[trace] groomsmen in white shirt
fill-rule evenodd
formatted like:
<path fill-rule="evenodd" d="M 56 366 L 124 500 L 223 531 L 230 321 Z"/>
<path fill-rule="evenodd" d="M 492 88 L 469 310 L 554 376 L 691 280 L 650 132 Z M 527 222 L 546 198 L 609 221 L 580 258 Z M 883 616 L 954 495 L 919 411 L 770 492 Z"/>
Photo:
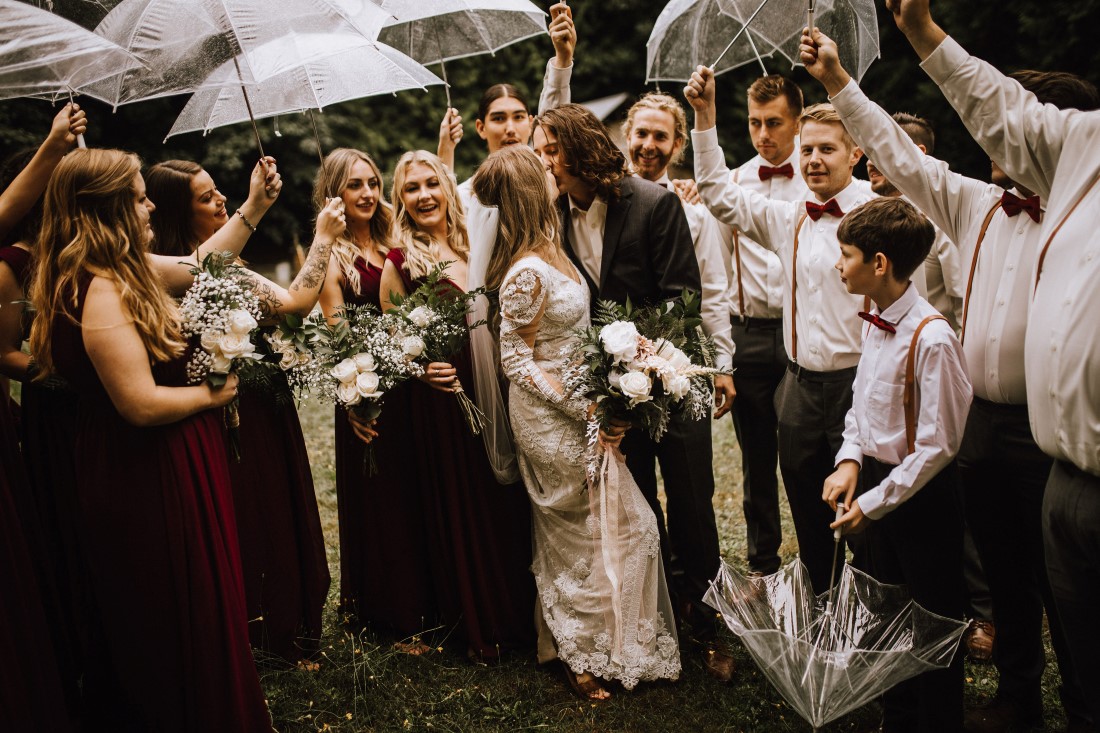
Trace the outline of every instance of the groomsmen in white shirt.
<path fill-rule="evenodd" d="M 1015 184 L 994 161 L 992 185 L 960 175 L 913 143 L 885 111 L 868 99 L 840 65 L 834 42 L 818 34 L 817 61 L 806 68 L 823 83 L 850 133 L 900 191 L 960 246 L 968 278 L 965 288 L 963 344 L 974 385 L 975 395 L 958 460 L 967 516 L 990 585 L 997 636 L 994 659 L 999 672 L 998 694 L 990 704 L 967 714 L 967 730 L 980 732 L 1043 726 L 1041 679 L 1045 661 L 1042 639 L 1044 605 L 1062 678 L 1062 700 L 1069 721 L 1083 726 L 1089 714 L 1051 592 L 1044 560 L 1042 529 L 1043 497 L 1052 462 L 1033 441 L 1029 419 L 1024 350 L 1028 311 L 1041 244 L 1041 222 L 1046 208 L 1040 196 Z M 1064 108 L 1096 107 L 1096 90 L 1073 75 L 1023 71 L 1016 75 L 1040 102 Z"/>
<path fill-rule="evenodd" d="M 835 231 L 845 213 L 874 197 L 866 183 L 852 180 L 852 170 L 862 156 L 829 105 L 815 105 L 802 112 L 799 149 L 800 172 L 817 201 L 791 202 L 773 200 L 733 182 L 717 141 L 713 71 L 699 66 L 684 92 L 696 113 L 692 142 L 695 149 L 695 171 L 701 197 L 713 215 L 778 254 L 784 271 L 784 345 L 791 361 L 776 394 L 780 467 L 793 516 L 801 556 L 816 592 L 826 591 L 832 572 L 833 544 L 830 510 L 820 501 L 820 485 L 833 470 L 833 459 L 841 444 L 845 415 L 852 402 L 852 385 L 860 353 L 860 310 L 867 310 L 863 298 L 848 293 L 832 268 L 840 253 Z"/>
<path fill-rule="evenodd" d="M 778 255 L 727 224 L 718 223 L 725 246 L 733 340 L 736 346 L 733 360 L 738 398 L 733 407 L 733 420 L 742 455 L 744 497 L 743 504 L 747 537 L 747 561 L 751 572 L 767 575 L 780 568 L 779 548 L 782 540 L 777 479 L 778 444 L 775 393 L 787 370 L 788 358 L 783 341 L 783 269 Z M 800 173 L 798 146 L 799 118 L 803 108 L 803 93 L 793 81 L 778 74 L 757 78 L 747 90 L 748 131 L 757 155 L 731 172 L 733 182 L 773 200 L 799 202 L 814 198 Z"/>
<path fill-rule="evenodd" d="M 1100 311 L 1100 231 L 1096 221 L 1100 205 L 1100 111 L 1063 110 L 1041 102 L 1018 82 L 968 54 L 931 19 L 928 0 L 886 0 L 896 22 L 922 60 L 922 68 L 938 84 L 975 139 L 1010 179 L 1044 199 L 1047 206 L 1039 223 L 1038 250 L 1033 266 L 1016 262 L 1028 270 L 1031 298 L 1027 313 L 1023 360 L 1030 426 L 1037 445 L 1055 461 L 1043 497 L 1043 540 L 1048 577 L 1065 636 L 1092 719 L 1091 725 L 1071 717 L 1068 730 L 1100 730 L 1100 625 L 1096 622 L 1100 599 L 1100 405 L 1096 390 L 1100 382 L 1100 330 L 1094 326 Z M 1027 201 L 1011 203 L 1027 209 L 1028 217 L 1033 209 Z M 996 370 L 987 364 L 987 371 L 997 378 Z"/>

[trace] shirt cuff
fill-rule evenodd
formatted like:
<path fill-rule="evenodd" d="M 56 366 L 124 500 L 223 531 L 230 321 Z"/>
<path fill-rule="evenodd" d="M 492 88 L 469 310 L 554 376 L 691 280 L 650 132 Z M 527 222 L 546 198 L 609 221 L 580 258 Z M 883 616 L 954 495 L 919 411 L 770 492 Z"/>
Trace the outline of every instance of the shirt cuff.
<path fill-rule="evenodd" d="M 547 61 L 547 65 L 544 80 L 544 85 L 556 89 L 561 90 L 569 87 L 573 66 L 572 62 L 568 67 L 562 68 L 555 65 L 553 57 Z"/>
<path fill-rule="evenodd" d="M 880 485 L 855 498 L 859 504 L 862 513 L 872 520 L 878 520 L 890 512 L 884 505 L 885 495 Z"/>
<path fill-rule="evenodd" d="M 706 130 L 700 131 L 693 130 L 691 133 L 692 143 L 696 156 L 716 150 L 721 150 L 718 139 L 717 128 L 713 127 Z"/>
<path fill-rule="evenodd" d="M 920 65 L 933 81 L 942 86 L 971 56 L 952 37 L 947 37 Z"/>
<path fill-rule="evenodd" d="M 842 115 L 850 115 L 862 107 L 866 99 L 866 95 L 862 91 L 854 79 L 850 79 L 849 83 L 840 91 L 829 99 L 838 113 Z"/>
<path fill-rule="evenodd" d="M 862 467 L 863 452 L 858 444 L 845 442 L 842 446 L 835 459 L 834 463 L 834 467 L 839 466 L 839 464 L 846 460 L 852 460 Z"/>

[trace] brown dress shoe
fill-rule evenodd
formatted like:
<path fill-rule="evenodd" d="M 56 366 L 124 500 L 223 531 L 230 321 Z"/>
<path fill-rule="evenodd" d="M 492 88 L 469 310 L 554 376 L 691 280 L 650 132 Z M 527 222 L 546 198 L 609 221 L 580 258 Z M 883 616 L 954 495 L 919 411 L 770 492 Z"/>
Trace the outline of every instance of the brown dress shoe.
<path fill-rule="evenodd" d="M 964 640 L 970 660 L 980 663 L 989 663 L 992 659 L 996 633 L 993 621 L 973 619 L 965 633 Z"/>
<path fill-rule="evenodd" d="M 704 649 L 704 667 L 708 675 L 717 680 L 724 683 L 729 683 L 732 679 L 735 668 L 735 659 L 727 652 L 714 648 Z"/>

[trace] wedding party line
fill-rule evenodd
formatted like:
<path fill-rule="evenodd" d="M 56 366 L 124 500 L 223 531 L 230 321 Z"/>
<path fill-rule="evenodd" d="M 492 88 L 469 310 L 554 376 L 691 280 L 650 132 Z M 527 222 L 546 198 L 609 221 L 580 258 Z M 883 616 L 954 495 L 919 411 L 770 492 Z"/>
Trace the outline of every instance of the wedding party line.
<path fill-rule="evenodd" d="M 257 1 L 121 0 L 92 32 L 20 0 L 0 1 L 0 98 L 43 97 L 60 105 L 44 141 L 0 165 L 0 578 L 0 722 L 5 731 L 276 731 L 258 661 L 311 676 L 328 664 L 326 603 L 335 584 L 337 623 L 411 659 L 446 653 L 479 667 L 517 655 L 559 676 L 562 693 L 598 711 L 700 671 L 728 686 L 753 662 L 784 704 L 816 731 L 849 715 L 887 733 L 1042 731 L 1057 717 L 1070 732 L 1100 731 L 1100 536 L 1100 340 L 1088 314 L 1099 315 L 1100 91 L 1071 70 L 1003 72 L 970 54 L 935 22 L 929 0 L 885 0 L 882 5 L 970 136 L 989 158 L 990 180 L 967 177 L 938 157 L 935 127 L 918 109 L 888 112 L 859 83 L 880 49 L 874 0 L 671 0 L 653 25 L 645 61 L 647 79 L 676 87 L 633 98 L 619 130 L 572 97 L 579 24 L 566 1 L 542 9 L 526 0 L 290 0 L 276 11 Z M 326 150 L 314 120 L 313 238 L 287 279 L 265 277 L 245 249 L 296 176 L 265 152 L 256 119 L 442 83 L 437 147 L 383 160 L 352 144 Z M 234 209 L 200 160 L 144 161 L 131 151 L 94 146 L 103 119 L 80 103 L 83 94 L 116 106 L 192 92 L 170 135 L 249 121 L 257 149 L 245 199 Z M 536 107 L 507 81 L 485 88 L 472 124 L 487 153 L 469 180 L 458 181 L 455 158 L 468 126 L 450 98 L 446 63 L 545 34 L 553 44 Z M 745 557 L 722 558 L 711 425 L 729 414 L 741 454 Z M 334 455 L 338 556 L 332 577 L 307 442 L 320 439 Z M 755 156 L 731 168 L 718 138 L 723 116 L 744 103 Z M 792 77 L 766 71 L 772 53 L 803 67 L 829 101 L 809 105 Z M 996 670 L 995 695 L 977 705 L 966 699 L 965 657 Z M 306 435 L 298 410 L 307 401 L 332 410 L 332 436 Z M 757 63 L 765 73 L 725 100 L 715 76 Z M 793 522 L 798 558 L 783 563 L 780 485 Z M 1057 704 L 1042 690 L 1049 643 L 1057 670 Z M 166 43 L 165 28 L 194 28 L 194 40 Z M 690 178 L 673 176 L 690 152 Z"/>

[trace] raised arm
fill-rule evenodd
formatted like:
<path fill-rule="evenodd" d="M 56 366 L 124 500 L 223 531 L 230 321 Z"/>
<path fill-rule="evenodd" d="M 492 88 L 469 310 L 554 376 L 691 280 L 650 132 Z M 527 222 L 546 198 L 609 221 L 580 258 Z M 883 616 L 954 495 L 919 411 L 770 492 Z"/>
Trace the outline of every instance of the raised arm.
<path fill-rule="evenodd" d="M 580 420 L 586 420 L 592 400 L 583 395 L 566 395 L 559 381 L 535 363 L 534 348 L 539 325 L 545 311 L 547 294 L 541 275 L 536 268 L 525 267 L 509 273 L 500 291 L 501 326 L 500 337 L 501 367 L 512 384 L 548 402 L 567 416 Z"/>
<path fill-rule="evenodd" d="M 560 2 L 550 7 L 551 22 L 548 29 L 555 51 L 555 56 L 548 61 L 538 107 L 539 114 L 569 103 L 571 99 L 570 83 L 573 64 L 573 57 L 577 38 L 571 9 L 565 2 Z"/>
<path fill-rule="evenodd" d="M 76 144 L 76 137 L 87 130 L 86 113 L 75 104 L 66 104 L 54 117 L 49 134 L 27 165 L 0 195 L 0 237 L 8 233 L 31 209 L 42 195 L 53 171 L 64 156 Z"/>
<path fill-rule="evenodd" d="M 140 427 L 156 426 L 176 422 L 201 411 L 227 404 L 236 394 L 237 376 L 231 373 L 223 386 L 215 388 L 206 384 L 186 387 L 171 387 L 158 385 L 153 378 L 147 351 L 129 313 L 124 306 L 116 283 L 103 277 L 95 277 L 90 284 L 82 315 L 82 332 L 85 349 L 115 408 L 126 421 Z"/>
<path fill-rule="evenodd" d="M 15 273 L 8 263 L 0 259 L 0 375 L 19 381 L 25 381 L 30 360 L 30 356 L 22 351 L 23 333 L 23 323 L 25 308 L 21 302 L 26 297 Z"/>
<path fill-rule="evenodd" d="M 257 163 L 251 174 L 248 198 L 237 211 L 210 239 L 200 245 L 192 255 L 185 257 L 148 254 L 153 268 L 162 278 L 169 292 L 174 295 L 183 295 L 193 282 L 192 268 L 197 267 L 204 257 L 213 252 L 230 252 L 239 255 L 262 218 L 274 203 L 282 187 L 281 177 L 277 170 L 274 159 L 269 156 Z"/>
<path fill-rule="evenodd" d="M 456 148 L 463 136 L 462 118 L 457 109 L 448 108 L 440 125 L 439 140 L 437 147 L 437 155 L 453 174 Z"/>
<path fill-rule="evenodd" d="M 925 154 L 887 112 L 868 98 L 841 65 L 835 43 L 818 30 L 812 41 L 804 35 L 800 48 L 801 58 L 807 71 L 822 83 L 850 135 L 880 171 L 954 243 L 961 243 L 973 224 L 987 214 L 989 206 L 986 195 L 992 185 L 951 171 L 947 163 Z"/>

